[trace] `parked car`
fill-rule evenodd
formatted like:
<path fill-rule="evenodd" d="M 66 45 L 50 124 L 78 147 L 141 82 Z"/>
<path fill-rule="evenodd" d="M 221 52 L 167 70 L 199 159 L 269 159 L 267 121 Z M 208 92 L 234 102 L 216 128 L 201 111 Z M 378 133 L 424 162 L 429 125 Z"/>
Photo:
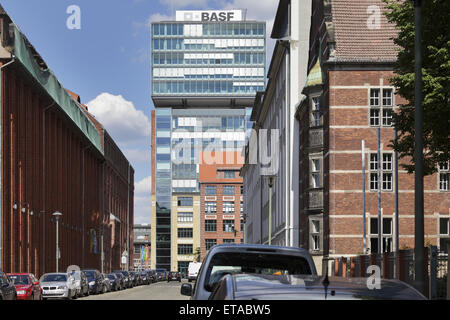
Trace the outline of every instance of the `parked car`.
<path fill-rule="evenodd" d="M 89 290 L 90 294 L 98 294 L 103 293 L 103 280 L 99 271 L 95 269 L 90 269 L 86 270 L 82 270 L 85 274 L 88 280 L 89 286 Z"/>
<path fill-rule="evenodd" d="M 77 292 L 77 297 L 88 296 L 89 294 L 89 282 L 84 272 L 80 271 L 74 271 L 70 272 L 71 276 L 75 279 L 75 285 Z"/>
<path fill-rule="evenodd" d="M 129 271 L 130 279 L 132 284 L 132 288 L 133 287 L 137 286 L 137 280 L 136 273 L 133 271 Z"/>
<path fill-rule="evenodd" d="M 39 281 L 41 286 L 43 290 L 42 294 L 43 300 L 56 298 L 61 298 L 69 300 L 76 297 L 76 291 L 75 280 L 70 274 L 66 273 L 46 273 L 41 277 Z"/>
<path fill-rule="evenodd" d="M 105 275 L 107 274 L 100 274 L 101 278 L 102 278 L 103 288 L 103 293 L 111 292 L 111 286 L 109 278 Z"/>
<path fill-rule="evenodd" d="M 196 280 L 198 273 L 199 270 L 202 264 L 201 262 L 190 262 L 188 266 L 188 281 L 191 282 L 192 280 Z"/>
<path fill-rule="evenodd" d="M 16 300 L 17 298 L 17 292 L 15 287 L 12 281 L 8 278 L 6 274 L 0 271 L 0 300 Z"/>
<path fill-rule="evenodd" d="M 158 281 L 156 271 L 154 270 L 149 270 L 150 277 L 151 279 L 151 283 L 154 283 Z"/>
<path fill-rule="evenodd" d="M 118 271 L 114 271 L 117 272 L 122 273 L 124 277 L 125 283 L 125 288 L 129 288 L 133 287 L 132 281 L 130 275 L 128 271 L 122 270 L 116 270 Z"/>
<path fill-rule="evenodd" d="M 158 281 L 163 281 L 167 280 L 167 270 L 162 268 L 158 268 L 157 270 L 156 268 L 156 272 L 158 276 Z"/>
<path fill-rule="evenodd" d="M 27 273 L 8 273 L 8 277 L 13 283 L 16 289 L 17 295 L 17 300 L 42 300 L 42 289 L 40 286 L 39 282 L 33 274 Z"/>
<path fill-rule="evenodd" d="M 119 290 L 121 290 L 126 289 L 127 283 L 126 284 L 126 279 L 123 273 L 121 272 L 116 271 L 112 273 L 115 274 L 119 280 Z"/>
<path fill-rule="evenodd" d="M 144 284 L 146 285 L 150 284 L 150 280 L 149 275 L 147 271 L 141 271 L 140 273 L 140 277 L 143 285 Z"/>
<path fill-rule="evenodd" d="M 194 289 L 190 283 L 184 283 L 181 287 L 181 294 L 189 296 L 194 300 L 207 300 L 223 276 L 227 274 L 247 273 L 272 274 L 278 272 L 282 274 L 297 275 L 317 275 L 314 263 L 310 254 L 304 249 L 292 247 L 271 246 L 267 245 L 235 244 L 220 244 L 212 247 L 206 255 L 198 274 Z"/>
<path fill-rule="evenodd" d="M 105 278 L 109 281 L 110 289 L 110 291 L 117 291 L 121 289 L 121 282 L 119 277 L 114 273 L 108 273 L 110 274 L 106 274 Z"/>
<path fill-rule="evenodd" d="M 181 282 L 181 274 L 178 272 L 172 272 L 174 271 L 168 273 L 167 281 L 169 282 L 172 281 L 177 281 Z"/>
<path fill-rule="evenodd" d="M 367 278 L 355 278 L 329 277 L 327 287 L 325 287 L 325 277 L 321 276 L 295 275 L 242 274 L 228 274 L 221 279 L 209 299 L 212 300 L 427 300 L 424 296 L 414 288 L 399 280 L 381 280 L 381 288 L 373 290 L 368 289 L 367 284 Z"/>

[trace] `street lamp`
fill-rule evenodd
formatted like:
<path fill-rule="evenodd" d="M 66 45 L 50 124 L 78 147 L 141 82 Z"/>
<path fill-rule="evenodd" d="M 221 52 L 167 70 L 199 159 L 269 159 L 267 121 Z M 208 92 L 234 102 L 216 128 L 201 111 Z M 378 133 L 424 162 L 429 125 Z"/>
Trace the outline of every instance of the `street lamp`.
<path fill-rule="evenodd" d="M 60 250 L 59 249 L 59 217 L 63 214 L 58 211 L 57 211 L 52 214 L 55 217 L 56 221 L 56 272 L 60 272 L 58 270 L 59 254 Z"/>

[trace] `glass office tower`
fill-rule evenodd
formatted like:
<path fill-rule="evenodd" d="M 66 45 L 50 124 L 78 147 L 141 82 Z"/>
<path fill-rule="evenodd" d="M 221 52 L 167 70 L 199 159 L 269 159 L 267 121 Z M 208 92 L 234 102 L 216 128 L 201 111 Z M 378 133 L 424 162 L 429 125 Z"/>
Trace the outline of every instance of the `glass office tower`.
<path fill-rule="evenodd" d="M 190 250 L 199 246 L 200 234 L 197 211 L 200 212 L 199 169 L 199 152 L 205 150 L 228 151 L 240 151 L 245 145 L 246 133 L 251 127 L 249 119 L 256 92 L 265 90 L 266 32 L 266 22 L 246 21 L 242 10 L 224 11 L 225 12 L 177 11 L 177 21 L 154 22 L 151 29 L 152 39 L 152 52 L 151 85 L 152 99 L 156 110 L 153 123 L 157 126 L 153 132 L 156 136 L 152 148 L 152 158 L 155 163 L 152 178 L 155 182 L 155 190 L 152 195 L 152 267 L 176 270 L 180 265 L 185 266 L 193 256 Z M 181 226 L 183 238 L 178 242 L 177 231 Z M 184 237 L 192 233 L 192 242 Z"/>

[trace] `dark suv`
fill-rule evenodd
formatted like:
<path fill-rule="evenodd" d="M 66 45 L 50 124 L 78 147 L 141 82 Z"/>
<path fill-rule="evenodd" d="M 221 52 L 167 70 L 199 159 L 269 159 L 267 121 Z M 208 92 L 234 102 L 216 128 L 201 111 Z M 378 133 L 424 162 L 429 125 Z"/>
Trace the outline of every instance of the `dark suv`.
<path fill-rule="evenodd" d="M 95 269 L 90 269 L 86 270 L 82 270 L 86 276 L 88 280 L 89 286 L 89 293 L 92 294 L 96 294 L 103 293 L 103 280 L 99 271 Z"/>
<path fill-rule="evenodd" d="M 133 286 L 133 282 L 131 276 L 129 272 L 124 270 L 117 270 L 113 272 L 117 273 L 118 272 L 123 274 L 125 282 L 125 284 L 124 288 L 132 288 Z"/>
<path fill-rule="evenodd" d="M 12 281 L 8 278 L 6 274 L 0 271 L 0 300 L 16 300 L 17 298 L 17 294 L 16 289 Z"/>

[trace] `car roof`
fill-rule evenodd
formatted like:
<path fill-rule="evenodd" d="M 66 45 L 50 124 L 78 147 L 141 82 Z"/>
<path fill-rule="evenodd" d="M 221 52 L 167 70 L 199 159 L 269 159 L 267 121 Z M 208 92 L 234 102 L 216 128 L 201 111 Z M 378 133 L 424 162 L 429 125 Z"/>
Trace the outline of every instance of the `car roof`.
<path fill-rule="evenodd" d="M 235 274 L 225 276 L 232 280 L 234 293 L 235 297 L 239 298 L 262 297 L 266 296 L 269 299 L 271 295 L 278 295 L 297 296 L 297 298 L 308 295 L 315 295 L 324 298 L 325 290 L 323 283 L 324 276 L 302 275 L 281 276 L 254 274 Z M 331 295 L 331 291 L 334 291 L 337 298 L 341 297 L 359 299 L 426 299 L 421 293 L 406 283 L 395 279 L 381 279 L 381 288 L 376 290 L 370 290 L 367 286 L 367 278 L 357 278 L 329 277 L 329 284 L 326 291 Z"/>
<path fill-rule="evenodd" d="M 233 243 L 235 244 L 219 244 L 212 247 L 208 252 L 214 252 L 237 251 L 235 250 L 262 252 L 288 254 L 293 254 L 309 255 L 308 251 L 302 248 L 295 247 L 279 246 L 270 245 L 252 244 L 239 244 Z"/>

